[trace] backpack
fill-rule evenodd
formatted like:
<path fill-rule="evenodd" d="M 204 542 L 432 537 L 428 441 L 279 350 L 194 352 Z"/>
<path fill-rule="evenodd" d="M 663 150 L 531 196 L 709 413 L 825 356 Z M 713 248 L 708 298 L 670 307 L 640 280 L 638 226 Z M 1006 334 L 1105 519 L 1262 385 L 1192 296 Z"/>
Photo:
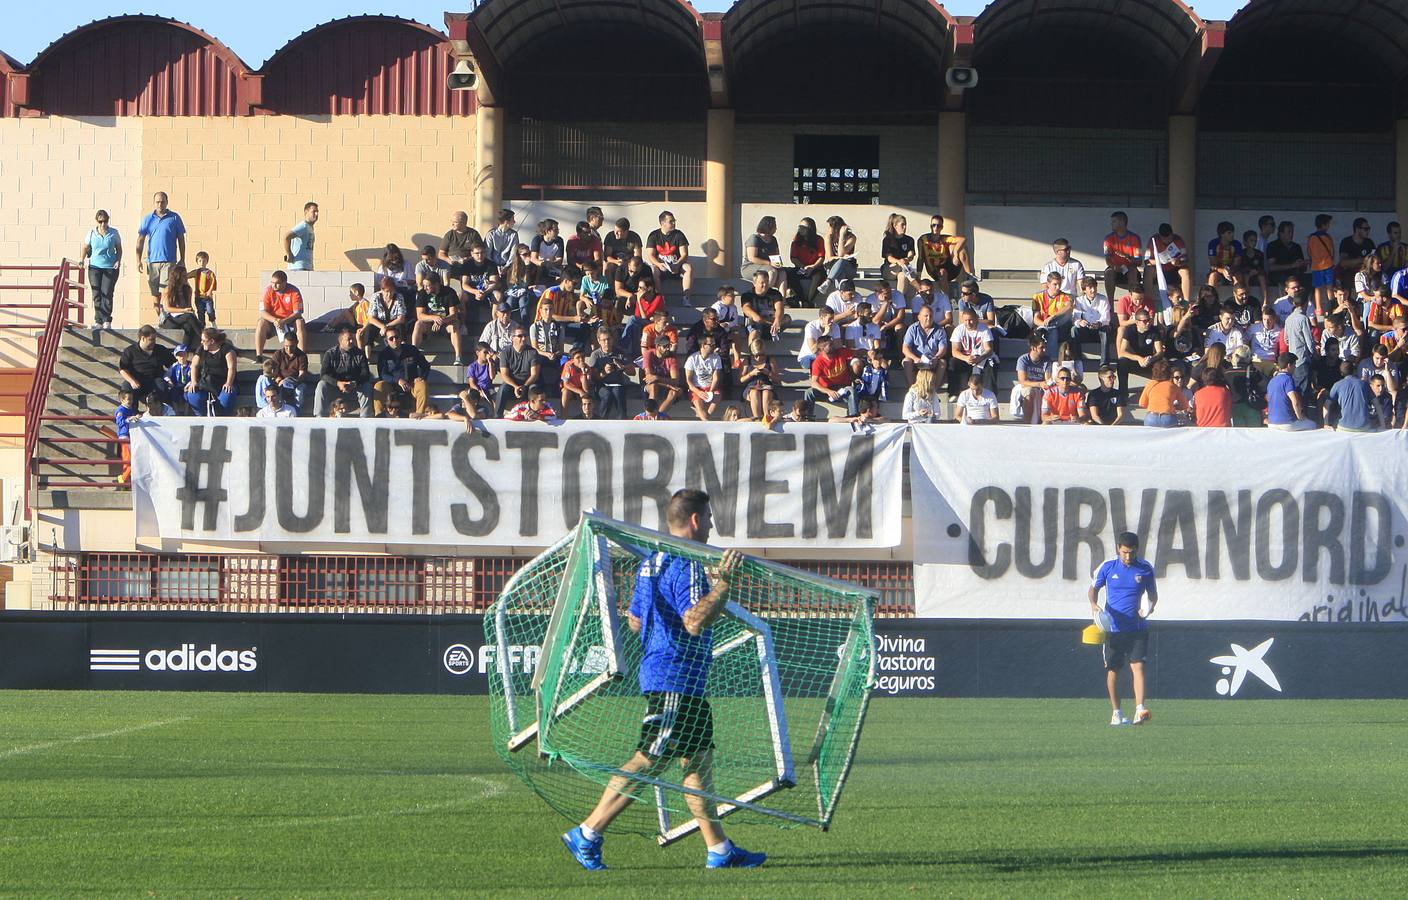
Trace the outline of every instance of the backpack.
<path fill-rule="evenodd" d="M 1020 307 L 1013 305 L 998 307 L 996 314 L 997 325 L 1003 330 L 1008 338 L 1020 339 L 1028 337 L 1031 332 L 1031 328 Z"/>

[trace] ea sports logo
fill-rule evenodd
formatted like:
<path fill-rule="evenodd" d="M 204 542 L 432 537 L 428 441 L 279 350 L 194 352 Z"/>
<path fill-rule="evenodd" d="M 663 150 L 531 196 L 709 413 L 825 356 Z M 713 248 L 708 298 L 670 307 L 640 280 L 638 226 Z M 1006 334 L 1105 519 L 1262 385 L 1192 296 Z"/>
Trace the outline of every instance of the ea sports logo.
<path fill-rule="evenodd" d="M 474 658 L 472 650 L 464 644 L 454 644 L 447 648 L 443 657 L 443 665 L 449 674 L 458 676 L 467 674 L 472 670 Z"/>

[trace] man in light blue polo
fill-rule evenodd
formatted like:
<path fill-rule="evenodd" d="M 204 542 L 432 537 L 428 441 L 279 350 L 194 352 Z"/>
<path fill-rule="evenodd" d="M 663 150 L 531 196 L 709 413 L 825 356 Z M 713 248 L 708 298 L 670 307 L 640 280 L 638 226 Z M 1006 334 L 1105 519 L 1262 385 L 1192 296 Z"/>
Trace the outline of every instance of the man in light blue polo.
<path fill-rule="evenodd" d="M 289 271 L 311 271 L 314 267 L 313 258 L 315 238 L 315 226 L 319 216 L 319 208 L 317 202 L 310 201 L 304 204 L 303 219 L 286 233 L 283 240 L 284 250 L 283 258 Z"/>
<path fill-rule="evenodd" d="M 180 215 L 168 208 L 168 198 L 166 192 L 157 192 L 154 196 L 154 210 L 144 217 L 139 227 L 136 251 L 139 273 L 146 272 L 149 290 L 159 319 L 162 311 L 161 294 L 169 279 L 172 268 L 177 264 L 184 266 L 186 229 Z"/>
<path fill-rule="evenodd" d="M 1118 557 L 1104 562 L 1096 571 L 1088 593 L 1091 611 L 1100 621 L 1105 634 L 1103 653 L 1108 694 L 1112 705 L 1111 725 L 1122 725 L 1131 723 L 1121 711 L 1117 683 L 1118 672 L 1128 664 L 1131 671 L 1136 708 L 1133 725 L 1150 722 L 1151 714 L 1144 704 L 1145 684 L 1143 663 L 1149 646 L 1147 616 L 1151 615 L 1158 600 L 1153 566 L 1137 555 L 1138 537 L 1129 531 L 1117 537 Z M 1106 603 L 1102 612 L 1097 598 L 1102 587 L 1106 592 Z M 1148 610 L 1141 615 L 1141 598 L 1147 594 Z"/>

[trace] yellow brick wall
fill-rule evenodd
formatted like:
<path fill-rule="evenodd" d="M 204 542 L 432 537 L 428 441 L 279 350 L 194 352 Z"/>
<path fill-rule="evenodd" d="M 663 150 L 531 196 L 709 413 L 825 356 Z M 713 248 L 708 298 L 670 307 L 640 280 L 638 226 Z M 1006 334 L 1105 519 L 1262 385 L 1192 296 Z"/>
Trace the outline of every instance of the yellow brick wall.
<path fill-rule="evenodd" d="M 282 234 L 299 220 L 304 202 L 315 199 L 321 206 L 315 263 L 318 269 L 364 269 L 388 241 L 408 248 L 442 235 L 454 210 L 470 208 L 469 188 L 474 159 L 474 118 L 439 117 L 309 117 L 256 116 L 236 118 L 0 119 L 0 260 L 51 263 L 76 251 L 91 224 L 95 208 L 107 208 L 129 254 L 118 287 L 115 320 L 120 328 L 152 321 L 144 280 L 135 270 L 136 229 L 156 190 L 164 190 L 187 225 L 188 264 L 198 249 L 209 252 L 222 285 L 217 300 L 223 324 L 237 327 L 252 324 L 260 290 L 259 273 L 282 264 Z"/>

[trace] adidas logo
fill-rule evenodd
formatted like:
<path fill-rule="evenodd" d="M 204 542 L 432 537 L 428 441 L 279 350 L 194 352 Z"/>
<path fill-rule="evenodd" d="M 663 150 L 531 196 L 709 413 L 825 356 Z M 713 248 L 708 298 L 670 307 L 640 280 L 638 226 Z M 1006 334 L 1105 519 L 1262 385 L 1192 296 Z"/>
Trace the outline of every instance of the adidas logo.
<path fill-rule="evenodd" d="M 134 649 L 90 649 L 90 671 L 140 671 L 144 668 L 149 671 L 192 672 L 254 672 L 257 668 L 257 647 L 242 649 L 221 649 L 215 643 L 199 649 L 193 643 L 184 643 L 174 650 L 155 649 L 144 652 Z"/>

